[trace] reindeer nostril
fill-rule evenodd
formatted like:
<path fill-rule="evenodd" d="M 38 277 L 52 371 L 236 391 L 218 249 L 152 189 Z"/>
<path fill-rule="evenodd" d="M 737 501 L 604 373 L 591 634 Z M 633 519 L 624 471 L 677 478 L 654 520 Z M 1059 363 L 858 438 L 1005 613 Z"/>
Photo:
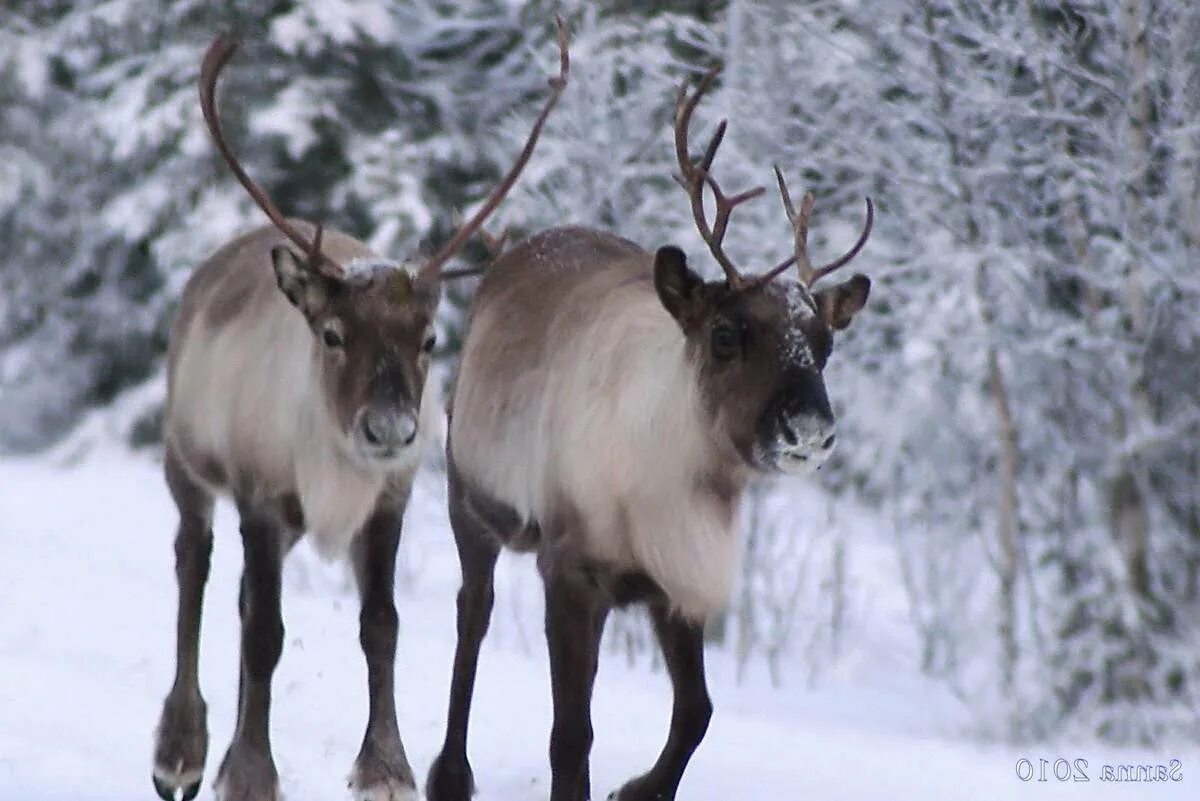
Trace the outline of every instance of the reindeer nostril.
<path fill-rule="evenodd" d="M 822 448 L 827 450 L 833 447 L 835 441 L 836 435 L 831 434 L 824 440 L 822 444 Z"/>
<path fill-rule="evenodd" d="M 405 446 L 411 444 L 415 439 L 418 432 L 418 425 L 416 417 L 410 413 L 404 413 L 400 418 L 397 425 L 397 432 L 399 438 Z"/>
<path fill-rule="evenodd" d="M 796 446 L 800 440 L 791 425 L 786 415 L 781 415 L 778 420 L 778 424 L 780 432 L 787 443 L 791 446 Z"/>
<path fill-rule="evenodd" d="M 370 414 L 363 416 L 362 429 L 364 437 L 369 444 L 375 446 L 382 444 L 382 439 L 372 425 L 372 419 Z"/>

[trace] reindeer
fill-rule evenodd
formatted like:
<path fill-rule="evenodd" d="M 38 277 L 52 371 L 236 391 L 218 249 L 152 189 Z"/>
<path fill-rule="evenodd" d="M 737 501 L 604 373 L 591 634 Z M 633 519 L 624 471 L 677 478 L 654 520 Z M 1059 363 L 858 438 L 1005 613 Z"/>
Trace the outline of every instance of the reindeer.
<path fill-rule="evenodd" d="M 610 233 L 576 227 L 549 230 L 522 242 L 489 266 L 473 300 L 457 382 L 451 398 L 448 446 L 449 512 L 462 570 L 446 738 L 427 780 L 428 801 L 467 801 L 475 786 L 465 747 L 478 656 L 493 606 L 493 570 L 501 547 L 534 552 L 545 587 L 545 629 L 550 660 L 554 715 L 549 747 L 552 801 L 590 799 L 591 697 L 603 627 L 611 607 L 637 602 L 647 605 L 674 689 L 674 707 L 668 740 L 653 768 L 609 796 L 618 801 L 673 800 L 685 767 L 707 728 L 712 710 L 704 675 L 702 624 L 725 604 L 736 568 L 735 512 L 748 481 L 757 473 L 801 474 L 821 466 L 835 446 L 834 420 L 822 377 L 836 330 L 845 329 L 867 300 L 871 281 L 862 275 L 816 291 L 812 285 L 856 256 L 869 237 L 874 211 L 868 198 L 866 224 L 856 244 L 838 260 L 815 270 L 806 252 L 812 193 L 796 209 L 778 167 L 777 184 L 794 236 L 794 255 L 758 277 L 741 274 L 722 247 L 732 209 L 766 191 L 762 187 L 727 197 L 709 171 L 727 126 L 721 122 L 698 164 L 688 157 L 688 132 L 693 111 L 718 74 L 714 68 L 691 95 L 681 88 L 675 116 L 675 151 L 696 224 L 725 277 L 713 283 L 700 279 L 678 247 L 664 246 L 653 253 Z M 715 197 L 715 217 L 710 225 L 703 200 L 706 185 Z M 794 264 L 799 282 L 773 280 Z"/>
<path fill-rule="evenodd" d="M 544 123 L 564 90 L 569 71 L 566 32 L 559 20 L 560 72 L 519 157 L 478 211 L 430 260 L 417 270 L 378 257 L 365 244 L 342 233 L 284 217 L 265 192 L 249 178 L 223 137 L 214 103 L 217 78 L 237 47 L 231 38 L 216 37 L 203 59 L 200 81 L 201 107 L 212 137 L 232 172 L 273 223 L 227 243 L 196 270 L 185 287 L 168 348 L 168 394 L 165 419 L 165 476 L 181 518 L 174 547 L 179 591 L 176 674 L 157 729 L 153 781 L 161 799 L 192 799 L 198 792 L 207 750 L 206 707 L 198 686 L 198 638 L 211 550 L 214 495 L 231 495 L 239 511 L 244 563 L 239 598 L 242 641 L 237 727 L 217 777 L 217 797 L 226 801 L 273 801 L 280 796 L 268 729 L 271 677 L 282 652 L 280 576 L 282 558 L 306 530 L 324 556 L 350 555 L 361 599 L 360 640 L 368 667 L 369 715 L 365 735 L 348 783 L 357 800 L 406 801 L 416 798 L 415 781 L 398 732 L 394 699 L 397 614 L 393 600 L 394 571 L 401 525 L 425 433 L 437 428 L 435 392 L 424 389 L 435 339 L 434 318 L 442 279 L 455 274 L 441 267 L 480 226 L 512 187 L 532 153 Z"/>

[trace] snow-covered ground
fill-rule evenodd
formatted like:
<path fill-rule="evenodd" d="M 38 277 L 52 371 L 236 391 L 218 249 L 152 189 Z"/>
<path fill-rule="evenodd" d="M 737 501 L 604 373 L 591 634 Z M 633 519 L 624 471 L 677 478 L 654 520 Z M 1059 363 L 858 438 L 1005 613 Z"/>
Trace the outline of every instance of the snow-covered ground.
<path fill-rule="evenodd" d="M 126 801 L 155 798 L 150 783 L 151 736 L 172 671 L 175 592 L 172 562 L 174 511 L 153 461 L 120 453 L 98 453 L 67 469 L 42 461 L 0 461 L 0 801 Z M 889 575 L 886 545 L 854 543 L 866 619 L 847 658 L 811 690 L 799 675 L 782 690 L 772 689 L 758 670 L 740 684 L 726 655 L 712 654 L 711 681 L 717 715 L 681 787 L 680 801 L 943 799 L 1200 799 L 1200 752 L 1193 748 L 1161 753 L 1115 751 L 1093 745 L 1057 745 L 1015 749 L 974 745 L 964 734 L 967 716 L 941 689 L 916 677 L 895 576 Z M 287 565 L 284 601 L 286 648 L 276 679 L 272 738 L 288 801 L 346 798 L 345 778 L 358 747 L 366 717 L 365 669 L 357 641 L 357 604 L 344 569 L 323 564 L 302 544 Z M 538 801 L 548 796 L 547 740 L 551 710 L 536 577 L 528 560 L 502 562 L 496 618 L 482 658 L 470 747 L 482 801 Z M 398 689 L 401 730 L 415 768 L 422 779 L 441 737 L 453 643 L 453 602 L 458 573 L 436 484 L 427 476 L 410 510 L 403 549 Z M 594 790 L 599 798 L 650 764 L 662 743 L 669 709 L 667 681 L 661 673 L 608 651 L 602 662 L 595 698 Z M 235 601 L 240 552 L 233 513 L 225 504 L 218 509 L 214 564 L 206 602 L 201 659 L 202 688 L 209 705 L 210 753 L 202 799 L 210 799 L 212 774 L 231 733 L 236 689 L 237 635 Z M 1180 759 L 1183 781 L 1148 784 L 1101 783 L 1102 764 L 1165 762 Z M 1019 781 L 1014 765 L 1024 756 L 1037 771 L 1040 758 L 1087 759 L 1089 782 L 1030 781 Z"/>

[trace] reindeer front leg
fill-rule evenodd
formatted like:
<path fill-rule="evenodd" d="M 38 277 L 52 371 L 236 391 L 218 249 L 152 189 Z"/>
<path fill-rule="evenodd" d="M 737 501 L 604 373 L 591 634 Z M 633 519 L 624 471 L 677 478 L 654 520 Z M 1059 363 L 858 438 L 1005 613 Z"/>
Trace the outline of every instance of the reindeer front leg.
<path fill-rule="evenodd" d="M 281 612 L 281 570 L 283 557 L 291 540 L 276 510 L 267 506 L 252 506 L 239 502 L 244 558 L 239 604 L 242 625 L 239 706 L 234 737 L 218 772 L 215 796 L 221 801 L 279 801 L 278 776 L 271 749 L 269 727 L 272 676 L 281 656 L 284 634 Z"/>
<path fill-rule="evenodd" d="M 180 521 L 175 541 L 176 571 L 178 589 L 176 673 L 174 683 L 165 701 L 156 736 L 153 772 L 153 781 L 157 793 L 165 801 L 174 801 L 177 790 L 182 801 L 190 801 L 198 794 L 207 750 L 206 705 L 200 692 L 198 677 L 199 640 L 204 592 L 209 572 L 213 538 L 211 528 L 213 497 L 189 476 L 173 447 L 168 443 L 165 461 L 166 480 L 179 511 Z"/>
<path fill-rule="evenodd" d="M 394 578 L 404 505 L 403 501 L 382 501 L 355 540 L 353 554 L 355 571 L 361 599 L 360 626 L 360 642 L 368 667 L 369 715 L 364 739 L 348 783 L 357 801 L 413 801 L 417 798 L 414 777 L 399 735 L 395 708 L 394 665 L 397 640 L 398 617 L 394 602 Z"/>

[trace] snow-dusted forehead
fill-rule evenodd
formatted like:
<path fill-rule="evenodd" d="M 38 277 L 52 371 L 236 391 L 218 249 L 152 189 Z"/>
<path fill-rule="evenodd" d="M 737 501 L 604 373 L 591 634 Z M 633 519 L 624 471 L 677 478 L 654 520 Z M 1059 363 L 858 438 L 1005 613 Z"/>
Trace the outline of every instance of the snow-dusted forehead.
<path fill-rule="evenodd" d="M 797 282 L 788 282 L 781 285 L 787 305 L 789 320 L 797 321 L 815 317 L 816 309 L 815 301 L 807 287 Z"/>
<path fill-rule="evenodd" d="M 405 271 L 415 278 L 415 271 L 412 265 L 404 264 L 389 260 L 355 258 L 344 265 L 344 277 L 348 282 L 365 284 L 371 283 L 380 278 L 386 278 L 398 271 Z"/>
<path fill-rule="evenodd" d="M 789 282 L 782 285 L 782 291 L 786 306 L 786 326 L 783 340 L 782 359 L 788 365 L 806 369 L 814 367 L 815 362 L 809 342 L 802 323 L 816 315 L 816 304 L 809 290 L 798 282 Z"/>

